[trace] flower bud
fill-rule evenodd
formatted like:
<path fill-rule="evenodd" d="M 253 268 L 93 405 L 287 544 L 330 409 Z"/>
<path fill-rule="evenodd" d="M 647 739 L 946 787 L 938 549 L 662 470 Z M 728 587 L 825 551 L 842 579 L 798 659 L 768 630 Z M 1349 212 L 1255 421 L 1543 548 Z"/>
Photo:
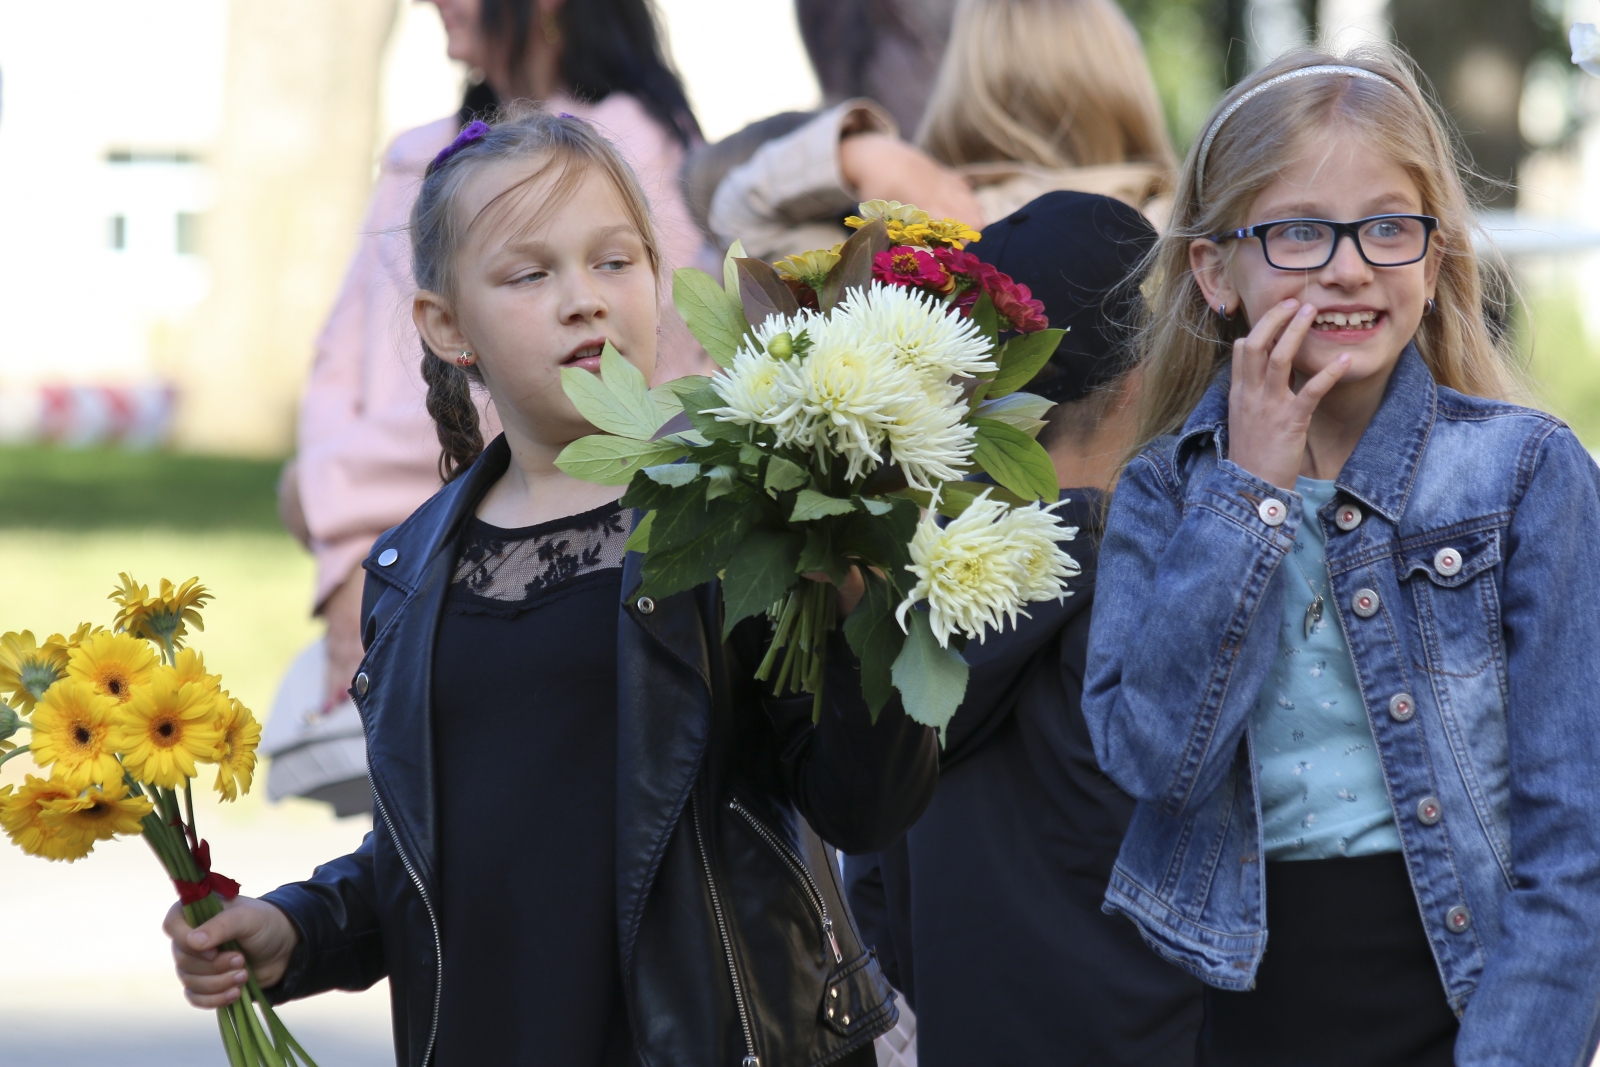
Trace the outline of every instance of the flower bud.
<path fill-rule="evenodd" d="M 793 339 L 789 332 L 780 332 L 771 337 L 766 346 L 768 354 L 780 361 L 788 360 L 794 352 Z"/>
<path fill-rule="evenodd" d="M 20 728 L 25 725 L 24 721 L 16 711 L 4 702 L 0 702 L 0 741 L 4 741 L 15 735 Z"/>

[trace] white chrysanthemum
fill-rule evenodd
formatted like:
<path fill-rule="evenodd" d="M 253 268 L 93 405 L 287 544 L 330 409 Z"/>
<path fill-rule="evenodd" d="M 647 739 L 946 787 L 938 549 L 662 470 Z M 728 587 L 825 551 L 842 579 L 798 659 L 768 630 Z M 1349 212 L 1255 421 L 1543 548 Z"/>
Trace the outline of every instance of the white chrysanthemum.
<path fill-rule="evenodd" d="M 802 359 L 788 361 L 783 367 L 795 377 L 792 386 L 810 423 L 803 426 L 797 418 L 776 427 L 780 444 L 830 450 L 848 460 L 847 477 L 852 481 L 876 468 L 883 461 L 882 450 L 896 411 L 923 395 L 914 376 L 899 367 L 883 347 L 855 345 L 849 331 L 836 329 L 834 321 L 818 320 L 807 331 L 814 344 Z"/>
<path fill-rule="evenodd" d="M 717 372 L 711 379 L 711 387 L 727 406 L 706 411 L 722 421 L 737 424 L 759 424 L 777 426 L 803 415 L 794 386 L 795 378 L 783 362 L 766 353 L 773 337 L 781 333 L 793 337 L 805 331 L 811 323 L 810 312 L 803 311 L 793 318 L 772 314 L 753 332 L 756 343 L 746 342 L 735 355 L 732 367 Z"/>
<path fill-rule="evenodd" d="M 930 382 L 943 383 L 956 376 L 973 376 L 994 371 L 997 367 L 989 358 L 989 345 L 972 320 L 959 314 L 948 314 L 946 305 L 933 295 L 914 288 L 873 282 L 867 289 L 852 291 L 833 313 L 833 326 L 850 332 L 858 345 L 880 343 L 890 347 L 898 364 L 911 368 Z"/>
<path fill-rule="evenodd" d="M 1078 531 L 1076 527 L 1065 527 L 1053 510 L 1061 504 L 1043 507 L 1035 503 L 1025 507 L 1013 508 L 1001 522 L 1008 539 L 1021 550 L 1022 594 L 1024 602 L 1040 602 L 1053 599 L 1059 602 L 1072 593 L 1066 586 L 1066 580 L 1081 574 L 1081 569 L 1075 560 L 1058 546 L 1060 541 L 1074 539 Z"/>
<path fill-rule="evenodd" d="M 915 489 L 929 492 L 940 482 L 962 479 L 975 448 L 975 429 L 964 420 L 967 410 L 960 386 L 948 385 L 932 386 L 921 398 L 895 406 L 887 431 L 891 459 L 905 475 L 908 485 Z"/>
<path fill-rule="evenodd" d="M 906 612 L 922 599 L 928 602 L 931 629 L 941 647 L 948 647 L 949 636 L 956 631 L 983 641 L 986 627 L 1000 630 L 1006 617 L 1014 618 L 1022 607 L 1025 575 L 1021 556 L 1002 521 L 1008 509 L 1004 503 L 991 499 L 987 491 L 972 502 L 961 515 L 941 528 L 930 510 L 920 522 L 909 547 L 912 561 L 907 567 L 918 580 L 895 613 L 903 630 L 907 628 Z"/>

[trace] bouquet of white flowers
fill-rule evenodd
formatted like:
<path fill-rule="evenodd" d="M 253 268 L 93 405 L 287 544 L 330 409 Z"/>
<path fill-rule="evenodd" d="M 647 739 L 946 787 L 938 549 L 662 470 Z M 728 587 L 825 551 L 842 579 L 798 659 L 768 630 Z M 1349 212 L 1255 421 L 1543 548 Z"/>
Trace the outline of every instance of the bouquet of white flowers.
<path fill-rule="evenodd" d="M 712 377 L 686 377 L 650 390 L 641 373 L 607 345 L 599 374 L 564 369 L 562 385 L 581 413 L 603 433 L 572 442 L 556 462 L 565 472 L 596 483 L 629 486 L 622 503 L 646 511 L 627 546 L 644 554 L 642 596 L 660 598 L 720 577 L 726 633 L 745 618 L 765 612 L 775 630 L 757 675 L 777 691 L 820 693 L 827 636 L 837 626 L 835 597 L 817 573 L 842 583 L 858 565 L 865 579 L 864 598 L 844 624 L 844 635 L 861 661 L 863 690 L 874 717 L 895 688 L 912 718 L 943 729 L 966 691 L 965 642 L 1024 614 L 1027 603 L 1063 598 L 1078 566 L 1057 544 L 1076 535 L 1053 514 L 1058 491 L 1053 463 L 1034 439 L 1050 402 L 1020 391 L 1060 343 L 1027 289 L 960 248 L 978 235 L 953 220 L 934 220 L 911 206 L 876 201 L 862 204 L 855 235 L 839 246 L 768 264 L 730 249 L 722 283 L 695 269 L 677 270 L 673 298 L 686 323 L 722 369 Z M 666 425 L 682 413 L 688 425 L 676 433 Z M 981 470 L 989 484 L 963 480 Z"/>

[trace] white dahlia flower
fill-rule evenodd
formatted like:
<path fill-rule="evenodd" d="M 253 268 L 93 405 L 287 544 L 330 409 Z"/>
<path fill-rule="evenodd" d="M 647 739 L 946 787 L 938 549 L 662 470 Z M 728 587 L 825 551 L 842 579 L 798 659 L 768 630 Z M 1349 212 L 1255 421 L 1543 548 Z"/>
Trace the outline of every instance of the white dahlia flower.
<path fill-rule="evenodd" d="M 910 487 L 931 492 L 939 482 L 962 479 L 975 448 L 975 429 L 964 420 L 967 411 L 960 386 L 945 384 L 931 386 L 920 398 L 895 406 L 887 429 L 890 457 L 904 474 Z"/>
<path fill-rule="evenodd" d="M 853 481 L 883 463 L 882 450 L 896 411 L 923 395 L 914 376 L 901 369 L 883 347 L 856 345 L 850 331 L 838 329 L 832 320 L 818 320 L 807 330 L 813 344 L 805 356 L 782 365 L 793 377 L 793 385 L 808 422 L 803 426 L 798 418 L 776 426 L 780 444 L 831 450 L 848 460 L 847 477 Z"/>
<path fill-rule="evenodd" d="M 897 621 L 906 630 L 906 614 L 917 602 L 927 599 L 932 633 L 942 647 L 948 647 L 949 636 L 956 631 L 983 641 L 988 627 L 1000 631 L 1008 617 L 1014 626 L 1026 603 L 1067 596 L 1063 580 L 1080 572 L 1076 564 L 1056 547 L 1056 539 L 1070 538 L 1076 531 L 1061 526 L 1058 518 L 1048 509 L 1038 507 L 1011 509 L 985 491 L 959 516 L 940 528 L 931 510 L 919 524 L 910 546 L 912 561 L 907 568 L 919 579 L 896 611 Z"/>
<path fill-rule="evenodd" d="M 811 323 L 807 312 L 793 318 L 771 315 L 753 333 L 758 344 L 745 343 L 736 354 L 731 368 L 718 371 L 711 379 L 712 388 L 726 406 L 707 410 L 721 421 L 739 424 L 758 424 L 779 426 L 798 417 L 802 418 L 800 400 L 794 388 L 795 378 L 787 363 L 768 354 L 766 350 L 773 337 L 779 334 L 788 334 L 791 338 L 806 330 Z"/>
<path fill-rule="evenodd" d="M 972 320 L 961 315 L 948 313 L 946 305 L 933 295 L 912 288 L 872 282 L 865 290 L 854 290 L 834 311 L 832 326 L 849 331 L 858 345 L 883 344 L 890 348 L 897 363 L 913 370 L 930 382 L 943 383 L 956 376 L 971 376 L 994 371 L 996 366 L 989 358 L 989 344 Z"/>
<path fill-rule="evenodd" d="M 1081 569 L 1075 560 L 1058 546 L 1058 542 L 1075 539 L 1079 529 L 1062 525 L 1060 517 L 1053 510 L 1065 501 L 1045 507 L 1037 503 L 1011 510 L 1001 522 L 1008 538 L 1019 550 L 1021 567 L 1023 571 L 1023 599 L 1027 602 L 1040 602 L 1053 599 L 1059 602 L 1072 593 L 1066 586 L 1066 579 L 1081 575 Z"/>

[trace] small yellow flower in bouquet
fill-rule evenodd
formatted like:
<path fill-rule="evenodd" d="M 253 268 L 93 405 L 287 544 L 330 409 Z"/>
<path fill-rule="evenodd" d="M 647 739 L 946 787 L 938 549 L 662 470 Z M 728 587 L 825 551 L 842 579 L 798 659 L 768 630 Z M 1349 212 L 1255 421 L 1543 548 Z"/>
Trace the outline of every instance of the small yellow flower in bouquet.
<path fill-rule="evenodd" d="M 209 844 L 198 837 L 191 789 L 204 764 L 217 765 L 215 789 L 228 802 L 250 790 L 261 731 L 249 709 L 223 689 L 221 676 L 208 673 L 200 652 L 183 646 L 190 629 L 204 630 L 200 610 L 212 597 L 196 577 L 179 585 L 163 579 L 156 595 L 124 573 L 111 596 L 118 606 L 110 631 L 86 622 L 69 638 L 54 634 L 41 643 L 28 631 L 0 635 L 0 765 L 26 754 L 47 777 L 27 773 L 21 785 L 0 786 L 0 830 L 26 853 L 54 861 L 74 862 L 90 854 L 100 841 L 142 834 L 173 883 L 188 922 L 195 927 L 221 913 L 224 901 L 238 895 L 238 884 L 211 869 Z M 216 1012 L 229 1067 L 315 1067 L 314 1062 L 281 1022 L 252 975 L 240 999 Z M 28 729 L 30 742 L 19 747 L 10 739 Z"/>

